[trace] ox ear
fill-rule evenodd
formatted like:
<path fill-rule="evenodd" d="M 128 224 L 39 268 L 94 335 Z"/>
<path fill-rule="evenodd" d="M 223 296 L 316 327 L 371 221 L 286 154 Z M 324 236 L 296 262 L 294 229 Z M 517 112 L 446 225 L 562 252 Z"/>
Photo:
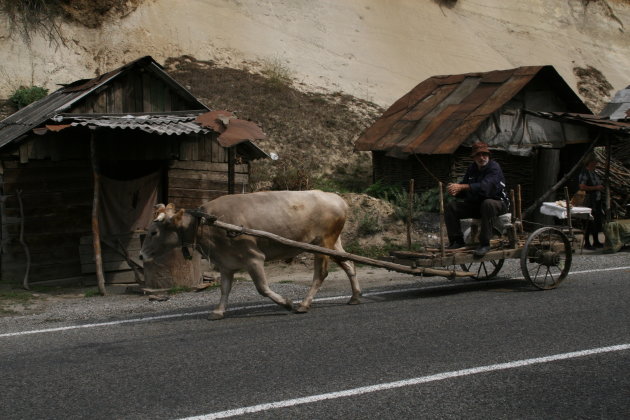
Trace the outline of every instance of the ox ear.
<path fill-rule="evenodd" d="M 171 218 L 172 223 L 177 227 L 180 227 L 182 224 L 183 218 L 185 211 L 184 209 L 181 209 L 175 213 Z"/>

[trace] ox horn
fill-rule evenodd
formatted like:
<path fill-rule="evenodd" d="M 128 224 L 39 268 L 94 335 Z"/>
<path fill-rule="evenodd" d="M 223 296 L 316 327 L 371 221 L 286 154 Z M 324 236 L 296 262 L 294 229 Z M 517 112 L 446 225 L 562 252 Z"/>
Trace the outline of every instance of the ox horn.
<path fill-rule="evenodd" d="M 159 203 L 154 205 L 154 221 L 162 221 L 166 215 L 165 212 L 166 207 L 163 203 Z"/>

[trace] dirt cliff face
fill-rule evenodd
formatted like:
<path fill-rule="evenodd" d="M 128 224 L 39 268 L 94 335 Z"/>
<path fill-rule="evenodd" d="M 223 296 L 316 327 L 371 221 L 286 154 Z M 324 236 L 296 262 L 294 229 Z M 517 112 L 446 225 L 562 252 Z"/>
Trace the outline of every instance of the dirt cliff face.
<path fill-rule="evenodd" d="M 437 0 L 430 2 L 407 0 L 380 2 L 369 0 L 273 0 L 269 2 L 209 0 L 174 2 L 167 0 L 115 0 L 81 1 L 58 0 L 44 3 L 59 5 L 59 12 L 32 30 L 27 38 L 14 24 L 10 15 L 3 13 L 0 19 L 0 97 L 7 97 L 20 85 L 38 85 L 54 90 L 58 85 L 104 72 L 144 55 L 151 55 L 162 63 L 169 57 L 188 55 L 229 67 L 260 71 L 266 61 L 272 60 L 286 67 L 298 86 L 308 90 L 324 88 L 330 91 L 339 91 L 387 106 L 425 78 L 435 75 L 508 68 L 524 65 L 552 64 L 576 91 L 586 99 L 588 86 L 580 69 L 595 69 L 599 74 L 596 90 L 610 83 L 611 93 L 628 85 L 626 70 L 630 61 L 630 43 L 625 32 L 630 24 L 630 2 L 626 0 L 512 0 L 455 1 Z M 598 96 L 608 94 L 605 88 Z M 3 4 L 20 3 L 7 0 Z"/>

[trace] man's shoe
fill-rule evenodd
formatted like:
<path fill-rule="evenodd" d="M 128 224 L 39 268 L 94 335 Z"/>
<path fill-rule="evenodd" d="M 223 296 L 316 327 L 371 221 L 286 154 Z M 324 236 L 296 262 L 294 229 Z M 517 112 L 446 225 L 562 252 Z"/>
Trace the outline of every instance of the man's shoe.
<path fill-rule="evenodd" d="M 447 249 L 451 250 L 458 249 L 465 247 L 465 245 L 464 243 L 457 240 L 452 243 L 445 249 Z"/>
<path fill-rule="evenodd" d="M 480 245 L 474 252 L 474 256 L 478 257 L 482 257 L 487 253 L 489 252 L 490 248 L 490 246 L 488 245 Z"/>

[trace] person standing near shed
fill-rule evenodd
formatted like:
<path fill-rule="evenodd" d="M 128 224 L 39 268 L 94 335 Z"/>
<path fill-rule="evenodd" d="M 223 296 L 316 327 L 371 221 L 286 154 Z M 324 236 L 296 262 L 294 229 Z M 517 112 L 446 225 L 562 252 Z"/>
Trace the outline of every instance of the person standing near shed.
<path fill-rule="evenodd" d="M 490 250 L 490 242 L 493 232 L 493 222 L 496 217 L 509 211 L 509 201 L 505 192 L 505 177 L 499 164 L 490 158 L 490 151 L 487 144 L 483 142 L 475 142 L 472 146 L 471 155 L 474 161 L 468 168 L 461 182 L 447 184 L 447 193 L 459 199 L 450 202 L 445 211 L 445 221 L 449 242 L 449 249 L 456 249 L 464 246 L 464 242 L 460 219 L 471 218 L 481 218 L 481 223 L 479 238 L 479 246 L 474 252 L 474 256 L 481 257 Z"/>
<path fill-rule="evenodd" d="M 595 155 L 589 155 L 584 162 L 584 166 L 579 175 L 578 182 L 580 190 L 585 191 L 586 195 L 585 205 L 592 209 L 593 220 L 588 222 L 585 235 L 585 248 L 588 249 L 602 248 L 603 246 L 599 239 L 599 234 L 603 229 L 603 220 L 604 212 L 602 202 L 602 192 L 605 188 L 601 180 L 595 171 L 597 164 L 597 159 Z M 593 241 L 589 241 L 592 235 Z"/>

